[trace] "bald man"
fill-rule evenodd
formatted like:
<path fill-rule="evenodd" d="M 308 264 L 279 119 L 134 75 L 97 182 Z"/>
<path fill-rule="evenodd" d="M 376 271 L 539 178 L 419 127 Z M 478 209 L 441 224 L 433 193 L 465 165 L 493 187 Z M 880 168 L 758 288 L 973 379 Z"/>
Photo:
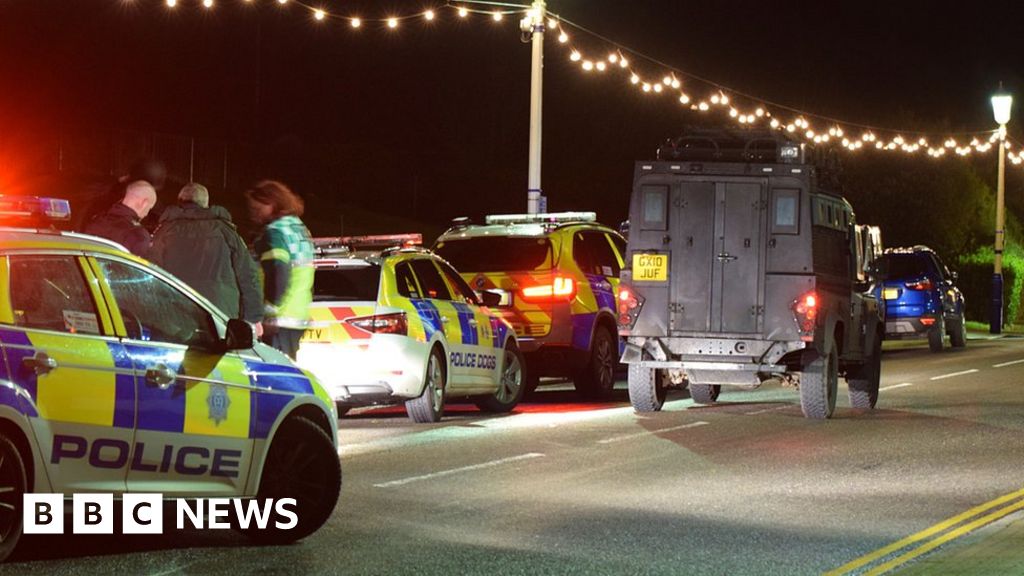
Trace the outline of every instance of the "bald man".
<path fill-rule="evenodd" d="M 86 233 L 106 238 L 118 242 L 134 254 L 147 257 L 152 241 L 151 235 L 141 223 L 156 203 L 157 198 L 155 188 L 145 180 L 136 180 L 127 185 L 125 194 L 122 200 L 94 218 L 85 228 Z"/>

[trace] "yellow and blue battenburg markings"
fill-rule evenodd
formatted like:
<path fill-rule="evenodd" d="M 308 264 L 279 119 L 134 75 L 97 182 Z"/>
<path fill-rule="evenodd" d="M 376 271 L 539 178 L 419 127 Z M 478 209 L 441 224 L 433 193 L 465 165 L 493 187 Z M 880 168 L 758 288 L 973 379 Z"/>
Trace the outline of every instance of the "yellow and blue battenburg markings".
<path fill-rule="evenodd" d="M 242 359 L 234 356 L 218 356 L 181 350 L 49 334 L 27 334 L 23 331 L 0 328 L 0 341 L 5 347 L 8 362 L 0 364 L 0 378 L 15 383 L 25 391 L 31 400 L 26 400 L 9 387 L 0 387 L 0 404 L 10 406 L 26 416 L 58 421 L 171 433 L 265 439 L 287 405 L 298 395 L 315 395 L 329 405 L 330 397 L 319 387 L 315 387 L 308 373 L 296 367 Z M 71 380 L 49 377 L 41 388 L 35 371 L 21 368 L 24 359 L 31 357 L 42 347 L 55 352 L 54 359 L 60 362 L 58 347 L 47 339 L 75 338 L 75 354 L 97 370 Z M 176 385 L 162 389 L 147 384 L 138 367 L 163 364 L 181 377 Z"/>

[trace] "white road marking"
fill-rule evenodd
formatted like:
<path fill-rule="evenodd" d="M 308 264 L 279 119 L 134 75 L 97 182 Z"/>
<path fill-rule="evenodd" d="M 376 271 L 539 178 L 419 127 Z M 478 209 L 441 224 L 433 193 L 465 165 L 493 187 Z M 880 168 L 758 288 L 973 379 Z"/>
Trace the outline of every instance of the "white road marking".
<path fill-rule="evenodd" d="M 905 387 L 913 386 L 913 383 L 899 383 L 901 384 L 892 385 L 885 387 L 880 388 L 879 390 L 882 391 L 900 388 Z"/>
<path fill-rule="evenodd" d="M 1018 360 L 995 364 L 991 367 L 995 368 L 998 368 L 1024 363 L 1024 359 L 1020 359 L 1022 360 Z"/>
<path fill-rule="evenodd" d="M 546 456 L 541 453 L 529 453 L 520 455 L 487 462 L 453 469 L 445 470 L 428 474 L 401 479 L 377 484 L 373 485 L 378 488 L 384 488 L 404 485 L 414 482 L 442 477 L 460 473 L 474 471 L 498 466 L 514 462 L 537 458 Z"/>
<path fill-rule="evenodd" d="M 787 404 L 788 405 L 778 406 L 772 407 L 754 411 L 744 413 L 747 415 L 754 415 L 761 414 L 773 411 L 782 410 L 791 406 Z"/>
<path fill-rule="evenodd" d="M 609 444 L 622 441 L 651 435 L 701 426 L 709 424 L 707 421 L 698 421 L 692 423 L 661 429 L 620 436 L 612 437 L 597 441 L 598 444 Z"/>
<path fill-rule="evenodd" d="M 974 373 L 979 372 L 979 369 L 971 369 L 969 370 L 961 371 L 938 376 L 930 378 L 932 381 L 945 379 Z"/>

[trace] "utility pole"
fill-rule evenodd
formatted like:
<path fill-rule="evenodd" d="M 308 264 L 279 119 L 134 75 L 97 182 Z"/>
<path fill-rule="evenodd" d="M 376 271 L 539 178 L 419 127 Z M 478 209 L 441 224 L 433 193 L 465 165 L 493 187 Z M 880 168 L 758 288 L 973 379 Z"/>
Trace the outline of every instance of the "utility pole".
<path fill-rule="evenodd" d="M 541 181 L 541 157 L 543 82 L 543 53 L 546 12 L 545 0 L 537 0 L 533 2 L 531 10 L 521 23 L 522 30 L 532 36 L 532 54 L 530 112 L 529 153 L 527 211 L 531 214 L 546 212 L 546 200 L 542 194 Z"/>

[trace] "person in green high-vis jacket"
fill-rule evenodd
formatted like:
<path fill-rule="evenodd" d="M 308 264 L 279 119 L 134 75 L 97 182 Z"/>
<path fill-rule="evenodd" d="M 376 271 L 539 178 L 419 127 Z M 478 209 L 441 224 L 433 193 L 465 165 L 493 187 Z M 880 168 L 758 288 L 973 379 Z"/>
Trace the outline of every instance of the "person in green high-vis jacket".
<path fill-rule="evenodd" d="M 261 265 L 265 310 L 263 341 L 295 359 L 301 337 L 309 322 L 309 308 L 312 301 L 314 270 L 314 249 L 310 234 L 300 218 L 303 212 L 303 201 L 281 182 L 267 180 L 258 183 L 246 192 L 250 216 L 254 222 L 264 227 L 255 242 L 255 251 Z"/>

